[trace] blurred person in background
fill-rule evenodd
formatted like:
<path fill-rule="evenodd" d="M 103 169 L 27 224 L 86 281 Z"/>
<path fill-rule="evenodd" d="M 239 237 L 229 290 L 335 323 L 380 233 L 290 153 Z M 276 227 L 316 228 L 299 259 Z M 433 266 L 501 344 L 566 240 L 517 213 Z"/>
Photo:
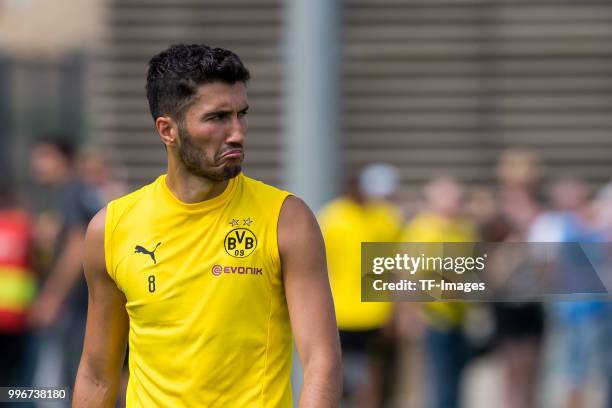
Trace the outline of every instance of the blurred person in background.
<path fill-rule="evenodd" d="M 457 408 L 460 403 L 460 383 L 463 371 L 469 357 L 469 349 L 463 331 L 466 315 L 466 304 L 461 302 L 428 302 L 423 304 L 426 323 L 425 340 L 426 357 L 425 362 L 428 373 L 429 394 L 428 405 L 433 408 Z M 425 208 L 408 223 L 402 234 L 402 242 L 474 242 L 478 240 L 476 225 L 463 215 L 463 187 L 454 178 L 443 176 L 430 181 L 424 188 Z"/>
<path fill-rule="evenodd" d="M 602 232 L 606 242 L 612 242 L 612 182 L 609 182 L 598 191 L 594 203 L 594 209 L 596 218 L 595 223 L 596 228 Z"/>
<path fill-rule="evenodd" d="M 391 325 L 393 304 L 384 302 L 361 302 L 361 242 L 384 242 L 397 241 L 404 220 L 398 209 L 387 201 L 399 187 L 399 175 L 394 167 L 384 164 L 374 164 L 366 167 L 359 175 L 353 175 L 347 182 L 345 194 L 329 203 L 319 212 L 318 217 L 324 238 L 328 260 L 329 274 L 342 346 L 345 401 L 349 407 L 381 407 L 390 394 L 390 380 L 394 378 L 393 370 L 390 365 L 394 360 L 395 341 Z"/>
<path fill-rule="evenodd" d="M 597 229 L 609 249 L 612 242 L 612 182 L 609 182 L 598 191 L 594 201 L 595 223 Z M 606 395 L 605 408 L 612 408 L 612 352 L 609 351 L 609 345 L 612 344 L 612 316 L 611 305 L 607 304 L 609 317 L 602 324 L 602 342 L 604 345 L 604 354 L 602 357 L 602 361 L 605 375 L 604 379 L 606 390 Z M 607 250 L 606 265 L 603 271 L 604 283 L 607 288 L 612 287 L 612 252 Z"/>
<path fill-rule="evenodd" d="M 87 289 L 82 273 L 82 257 L 85 229 L 89 221 L 100 207 L 98 195 L 78 178 L 75 167 L 76 146 L 64 135 L 53 135 L 38 142 L 31 151 L 31 171 L 36 184 L 33 194 L 33 210 L 37 216 L 35 239 L 48 252 L 42 256 L 44 266 L 40 294 L 30 310 L 30 323 L 40 329 L 47 347 L 43 347 L 38 376 L 38 382 L 54 381 L 54 385 L 65 386 L 71 384 L 76 376 L 85 324 L 87 305 Z M 61 355 L 59 368 L 49 368 L 49 362 L 54 360 L 52 345 L 59 346 Z"/>
<path fill-rule="evenodd" d="M 32 343 L 27 321 L 27 314 L 36 294 L 36 279 L 32 266 L 33 246 L 31 221 L 27 212 L 18 206 L 15 197 L 13 186 L 7 182 L 0 182 L 0 387 L 26 387 L 31 386 L 34 352 L 31 347 Z"/>
<path fill-rule="evenodd" d="M 78 172 L 84 184 L 95 193 L 101 206 L 105 206 L 111 201 L 129 193 L 129 186 L 122 180 L 116 169 L 109 164 L 107 156 L 99 149 L 92 147 L 86 147 L 79 152 L 77 160 L 77 166 Z M 126 395 L 129 378 L 129 369 L 128 365 L 129 353 L 128 349 L 124 363 L 119 387 L 117 395 L 117 408 L 125 407 Z"/>
<path fill-rule="evenodd" d="M 495 327 L 492 344 L 503 366 L 506 407 L 511 408 L 528 408 L 536 406 L 537 393 L 540 374 L 540 364 L 545 325 L 544 311 L 541 302 L 519 302 L 492 302 Z M 537 158 L 531 151 L 512 149 L 503 153 L 497 166 L 498 194 L 495 205 L 498 209 L 497 222 L 505 225 L 505 231 L 498 229 L 497 234 L 491 235 L 484 231 L 483 240 L 490 242 L 514 242 L 519 243 L 528 241 L 528 233 L 531 226 L 540 213 L 542 205 L 539 184 L 540 172 Z M 518 257 L 511 260 L 510 273 L 515 276 L 520 276 L 519 285 L 529 285 L 528 277 L 533 277 L 535 271 L 522 271 L 529 263 Z"/>
<path fill-rule="evenodd" d="M 512 148 L 502 152 L 495 169 L 498 182 L 498 189 L 501 202 L 504 203 L 507 197 L 511 195 L 524 196 L 528 198 L 534 198 L 538 201 L 544 201 L 543 192 L 541 189 L 541 166 L 537 155 L 533 152 L 529 150 L 516 148 Z"/>
<path fill-rule="evenodd" d="M 545 198 L 541 186 L 541 172 L 538 158 L 532 151 L 519 149 L 510 149 L 502 153 L 496 168 L 496 172 L 498 183 L 498 188 L 496 201 L 499 209 L 499 215 L 507 225 L 506 236 L 501 240 L 509 238 L 518 241 L 525 240 L 533 222 L 540 213 L 545 204 Z"/>
<path fill-rule="evenodd" d="M 99 202 L 102 207 L 109 202 L 128 193 L 129 189 L 128 186 L 114 170 L 114 168 L 109 164 L 107 156 L 101 151 L 95 148 L 87 147 L 79 152 L 78 156 L 77 165 L 78 173 L 84 184 L 96 193 Z"/>
<path fill-rule="evenodd" d="M 542 214 L 536 219 L 529 232 L 529 241 L 534 242 L 567 243 L 565 245 L 559 244 L 556 249 L 555 264 L 552 278 L 563 293 L 592 293 L 597 284 L 596 277 L 584 268 L 584 253 L 575 243 L 598 243 L 606 239 L 595 223 L 596 217 L 590 202 L 589 191 L 584 182 L 576 179 L 566 178 L 554 182 L 551 189 L 553 210 Z M 597 300 L 563 301 L 550 304 L 551 322 L 560 334 L 562 343 L 560 359 L 560 365 L 568 390 L 564 404 L 568 408 L 579 408 L 587 406 L 586 389 L 590 376 L 596 367 L 601 368 L 604 378 L 609 378 L 611 373 L 607 364 L 599 365 L 606 362 L 609 348 L 604 332 L 611 318 L 609 303 Z M 596 260 L 591 258 L 588 266 Z M 594 256 L 596 251 L 590 253 L 590 257 Z"/>
<path fill-rule="evenodd" d="M 475 224 L 479 235 L 482 241 L 487 242 L 500 242 L 505 240 L 509 234 L 510 230 L 510 225 L 506 218 L 502 215 L 497 197 L 493 189 L 480 187 L 470 190 L 466 206 L 466 214 Z"/>

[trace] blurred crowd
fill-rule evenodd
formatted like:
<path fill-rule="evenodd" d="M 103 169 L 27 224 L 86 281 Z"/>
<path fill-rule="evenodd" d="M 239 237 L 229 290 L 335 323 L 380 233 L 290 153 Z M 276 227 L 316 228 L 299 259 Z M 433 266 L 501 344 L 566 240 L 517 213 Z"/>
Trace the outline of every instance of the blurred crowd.
<path fill-rule="evenodd" d="M 361 242 L 477 242 L 522 243 L 534 248 L 536 242 L 557 243 L 606 243 L 612 238 L 612 185 L 592 186 L 577 178 L 563 175 L 544 179 L 538 158 L 530 151 L 510 150 L 502 154 L 496 167 L 497 184 L 493 186 L 467 187 L 448 174 L 435 175 L 419 192 L 401 190 L 397 170 L 388 164 L 373 164 L 357 170 L 347 179 L 345 193 L 319 211 L 319 218 L 327 249 L 329 271 L 343 351 L 344 369 L 344 404 L 348 407 L 411 407 L 442 408 L 499 406 L 505 408 L 556 407 L 564 408 L 611 407 L 612 375 L 612 309 L 608 302 L 589 297 L 576 301 L 523 301 L 501 302 L 423 302 L 365 303 L 361 301 L 360 262 Z M 552 256 L 563 267 L 562 280 L 572 288 L 583 288 L 588 277 L 572 266 L 576 254 L 560 246 Z M 522 284 L 530 286 L 528 266 L 517 260 L 510 265 Z M 476 367 L 486 367 L 485 381 L 475 380 Z M 549 252 L 555 250 L 555 245 L 546 245 Z"/>
<path fill-rule="evenodd" d="M 574 408 L 612 406 L 612 355 L 607 346 L 612 340 L 612 310 L 607 302 L 591 299 L 569 302 L 506 302 L 474 303 L 460 302 L 361 302 L 360 260 L 361 242 L 609 242 L 612 232 L 612 185 L 593 186 L 573 177 L 543 180 L 537 157 L 529 151 L 513 150 L 503 153 L 496 168 L 497 186 L 467 187 L 450 175 L 436 175 L 420 190 L 402 188 L 398 170 L 387 164 L 372 164 L 348 174 L 344 193 L 317 213 L 327 248 L 328 264 L 343 352 L 344 370 L 344 407 L 396 407 L 448 408 L 477 406 L 466 397 L 471 369 L 483 361 L 493 361 L 499 385 L 497 390 L 480 388 L 477 393 L 492 393 L 499 408 L 560 407 Z M 87 289 L 82 275 L 81 254 L 87 223 L 107 202 L 127 192 L 127 188 L 101 152 L 91 149 L 78 149 L 65 138 L 55 135 L 40 140 L 31 151 L 29 185 L 16 186 L 7 181 L 0 183 L 0 351 L 0 386 L 72 386 L 82 347 L 87 305 Z M 599 390 L 596 399 L 592 394 L 593 388 Z"/>
<path fill-rule="evenodd" d="M 30 184 L 17 186 L 6 179 L 0 183 L 0 347 L 0 386 L 71 387 L 75 379 L 81 352 L 86 318 L 88 294 L 82 271 L 82 250 L 87 226 L 90 220 L 108 201 L 126 193 L 128 187 L 116 178 L 102 153 L 94 149 L 79 149 L 66 135 L 50 135 L 40 139 L 33 147 L 30 156 Z M 19 407 L 28 406 L 20 402 Z"/>

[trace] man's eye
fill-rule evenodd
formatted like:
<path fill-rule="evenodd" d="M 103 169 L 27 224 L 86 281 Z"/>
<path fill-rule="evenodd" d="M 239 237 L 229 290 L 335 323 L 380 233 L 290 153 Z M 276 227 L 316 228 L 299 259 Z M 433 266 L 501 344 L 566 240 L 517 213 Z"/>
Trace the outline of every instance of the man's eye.
<path fill-rule="evenodd" d="M 238 115 L 240 117 L 244 117 L 248 115 L 248 111 L 241 111 L 243 112 L 239 112 Z"/>

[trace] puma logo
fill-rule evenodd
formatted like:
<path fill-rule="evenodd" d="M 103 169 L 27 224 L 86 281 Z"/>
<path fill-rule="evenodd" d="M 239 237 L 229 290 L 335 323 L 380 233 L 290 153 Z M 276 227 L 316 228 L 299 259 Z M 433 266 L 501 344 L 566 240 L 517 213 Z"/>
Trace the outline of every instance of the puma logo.
<path fill-rule="evenodd" d="M 153 251 L 149 251 L 145 248 L 144 247 L 139 245 L 135 246 L 135 248 L 134 253 L 138 253 L 147 254 L 150 256 L 154 263 L 155 265 L 156 263 L 155 252 L 160 245 L 161 245 L 161 242 L 158 242 Z"/>

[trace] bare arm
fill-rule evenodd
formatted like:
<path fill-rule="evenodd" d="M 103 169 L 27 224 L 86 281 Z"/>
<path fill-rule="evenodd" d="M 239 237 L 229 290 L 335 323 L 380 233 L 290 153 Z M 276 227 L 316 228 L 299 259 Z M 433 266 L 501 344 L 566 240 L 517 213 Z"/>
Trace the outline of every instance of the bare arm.
<path fill-rule="evenodd" d="M 40 295 L 32 307 L 30 313 L 30 320 L 33 325 L 40 327 L 47 327 L 53 324 L 56 320 L 62 306 L 70 291 L 78 280 L 81 275 L 82 261 L 83 243 L 85 236 L 85 231 L 84 227 L 74 226 L 68 232 L 66 239 L 66 244 L 52 270 L 47 281 L 43 287 Z"/>
<path fill-rule="evenodd" d="M 88 311 L 84 347 L 76 380 L 72 408 L 109 407 L 114 407 L 121 369 L 125 354 L 129 322 L 125 306 L 126 300 L 124 295 L 117 287 L 106 271 L 104 252 L 104 238 L 105 210 L 101 210 L 94 218 L 89 225 L 85 242 L 84 269 L 89 291 Z"/>
<path fill-rule="evenodd" d="M 280 216 L 278 230 L 279 247 L 282 264 L 285 292 L 297 348 L 304 371 L 304 380 L 299 402 L 299 408 L 338 407 L 341 395 L 341 355 L 332 297 L 327 274 L 325 252 L 322 236 L 315 218 L 305 203 L 295 197 L 288 197 L 283 205 Z"/>

